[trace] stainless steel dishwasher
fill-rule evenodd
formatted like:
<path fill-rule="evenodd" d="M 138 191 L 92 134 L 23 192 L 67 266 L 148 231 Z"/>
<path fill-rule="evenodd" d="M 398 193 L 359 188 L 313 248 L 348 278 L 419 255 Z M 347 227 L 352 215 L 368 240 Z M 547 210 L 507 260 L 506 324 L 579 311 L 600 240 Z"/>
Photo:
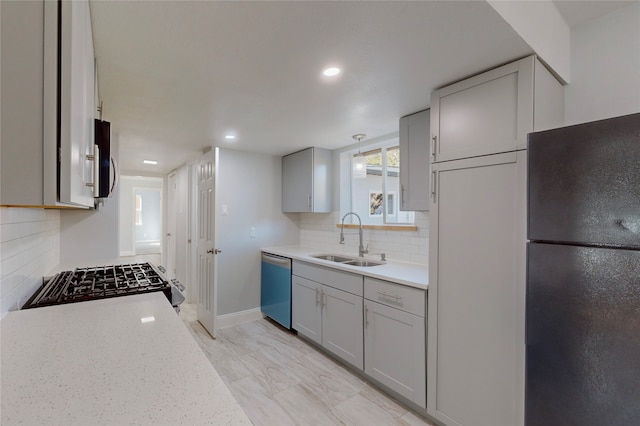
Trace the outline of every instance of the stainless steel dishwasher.
<path fill-rule="evenodd" d="M 291 259 L 266 253 L 262 253 L 261 272 L 261 312 L 268 317 L 274 320 L 290 330 L 291 326 Z"/>

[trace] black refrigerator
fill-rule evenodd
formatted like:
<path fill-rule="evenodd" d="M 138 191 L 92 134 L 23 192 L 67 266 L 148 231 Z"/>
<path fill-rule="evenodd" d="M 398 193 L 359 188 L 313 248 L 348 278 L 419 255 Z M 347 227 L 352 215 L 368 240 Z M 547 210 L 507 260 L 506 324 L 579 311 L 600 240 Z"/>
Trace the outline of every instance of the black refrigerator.
<path fill-rule="evenodd" d="M 525 426 L 640 425 L 640 113 L 620 117 L 530 134 L 528 141 L 528 229 L 527 262 Z"/>

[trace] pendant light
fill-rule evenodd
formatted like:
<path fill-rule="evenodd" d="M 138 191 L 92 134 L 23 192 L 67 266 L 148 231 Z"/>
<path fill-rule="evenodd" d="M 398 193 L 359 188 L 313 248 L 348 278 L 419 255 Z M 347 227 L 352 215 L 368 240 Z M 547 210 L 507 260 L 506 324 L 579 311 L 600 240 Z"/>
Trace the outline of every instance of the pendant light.
<path fill-rule="evenodd" d="M 366 156 L 360 152 L 360 148 L 361 140 L 367 136 L 364 134 L 356 134 L 351 136 L 358 141 L 358 154 L 352 158 L 352 177 L 357 179 L 366 178 L 367 173 L 366 166 Z"/>

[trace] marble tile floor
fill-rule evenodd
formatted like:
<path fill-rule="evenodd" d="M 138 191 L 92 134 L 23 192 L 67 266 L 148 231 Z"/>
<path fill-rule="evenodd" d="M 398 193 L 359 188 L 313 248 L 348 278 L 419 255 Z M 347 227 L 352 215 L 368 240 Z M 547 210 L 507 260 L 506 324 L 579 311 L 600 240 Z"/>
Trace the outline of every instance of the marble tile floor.
<path fill-rule="evenodd" d="M 217 338 L 213 339 L 196 319 L 195 306 L 190 304 L 182 304 L 180 317 L 253 423 L 258 426 L 313 425 L 433 425 L 355 375 L 296 336 L 265 319 L 242 324 L 218 330 Z"/>

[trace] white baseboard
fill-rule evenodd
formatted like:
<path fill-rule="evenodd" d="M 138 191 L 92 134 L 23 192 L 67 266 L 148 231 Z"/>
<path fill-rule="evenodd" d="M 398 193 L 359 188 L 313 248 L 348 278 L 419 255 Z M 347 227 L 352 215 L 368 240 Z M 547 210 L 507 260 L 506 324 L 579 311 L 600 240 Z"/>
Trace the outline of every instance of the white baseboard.
<path fill-rule="evenodd" d="M 136 252 L 134 251 L 120 251 L 120 252 L 119 256 L 122 257 L 135 256 L 136 254 Z"/>
<path fill-rule="evenodd" d="M 216 328 L 224 328 L 243 323 L 257 320 L 263 318 L 260 308 L 256 308 L 247 310 L 223 315 L 218 315 L 216 318 Z"/>

